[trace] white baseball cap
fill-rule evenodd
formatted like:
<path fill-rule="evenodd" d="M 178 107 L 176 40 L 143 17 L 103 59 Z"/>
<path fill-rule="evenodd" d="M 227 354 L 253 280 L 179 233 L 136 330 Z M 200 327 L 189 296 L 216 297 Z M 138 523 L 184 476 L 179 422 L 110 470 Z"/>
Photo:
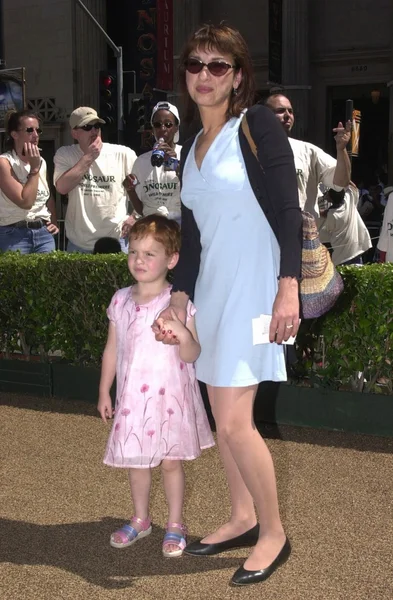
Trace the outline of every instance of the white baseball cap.
<path fill-rule="evenodd" d="M 180 121 L 179 112 L 176 106 L 170 103 L 165 101 L 162 101 L 157 103 L 154 107 L 152 111 L 151 118 L 151 125 L 153 125 L 153 119 L 155 114 L 160 110 L 166 110 L 172 113 L 176 118 L 178 122 L 178 126 L 180 126 Z M 177 131 L 174 137 L 174 143 L 177 143 L 179 140 L 179 131 Z"/>

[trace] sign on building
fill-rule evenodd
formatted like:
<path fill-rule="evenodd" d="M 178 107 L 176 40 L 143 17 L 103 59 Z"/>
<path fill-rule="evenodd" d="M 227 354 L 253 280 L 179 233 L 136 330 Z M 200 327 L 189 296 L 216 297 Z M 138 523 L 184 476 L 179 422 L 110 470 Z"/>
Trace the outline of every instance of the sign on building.
<path fill-rule="evenodd" d="M 26 96 L 25 95 L 25 67 L 19 68 L 0 70 L 0 132 L 5 132 L 5 121 L 7 114 L 12 111 L 20 111 L 25 109 Z"/>

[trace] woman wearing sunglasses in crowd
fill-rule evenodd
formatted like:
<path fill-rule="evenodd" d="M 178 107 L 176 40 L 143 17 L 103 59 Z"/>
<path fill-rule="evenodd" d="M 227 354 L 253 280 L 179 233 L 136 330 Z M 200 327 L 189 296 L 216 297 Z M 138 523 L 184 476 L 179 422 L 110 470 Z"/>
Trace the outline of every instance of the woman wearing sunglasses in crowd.
<path fill-rule="evenodd" d="M 55 244 L 53 236 L 58 233 L 54 200 L 51 195 L 47 180 L 45 160 L 40 156 L 39 137 L 42 132 L 38 117 L 31 111 L 12 112 L 8 118 L 6 125 L 8 151 L 0 155 L 0 251 L 13 250 L 19 250 L 22 254 L 37 253 L 46 253 L 55 250 Z"/>
<path fill-rule="evenodd" d="M 180 80 L 186 99 L 186 120 L 190 120 L 198 110 L 203 130 L 183 146 L 180 167 L 182 214 L 182 243 L 178 265 L 175 271 L 170 307 L 160 314 L 153 326 L 157 340 L 170 344 L 177 343 L 168 325 L 164 329 L 162 318 L 167 319 L 171 308 L 184 322 L 186 302 L 193 296 L 196 309 L 196 326 L 202 350 L 196 364 L 197 379 L 207 384 L 209 399 L 216 424 L 218 444 L 228 483 L 231 503 L 230 519 L 213 533 L 187 546 L 185 553 L 197 556 L 212 555 L 237 547 L 252 547 L 249 557 L 232 577 L 232 584 L 242 585 L 264 581 L 290 556 L 290 544 L 280 519 L 274 468 L 270 453 L 253 420 L 253 407 L 258 385 L 264 380 L 285 381 L 286 375 L 283 342 L 297 333 L 299 322 L 298 281 L 301 263 L 301 220 L 293 155 L 285 133 L 269 109 L 260 105 L 252 106 L 254 99 L 254 82 L 250 57 L 245 41 L 237 30 L 223 24 L 203 26 L 191 37 L 181 57 Z M 253 345 L 253 320 L 262 314 L 272 316 L 269 334 L 270 343 Z M 241 126 L 245 113 L 257 146 L 259 162 L 254 157 Z M 258 186 L 263 168 L 264 189 Z"/>
<path fill-rule="evenodd" d="M 180 193 L 179 179 L 176 171 L 181 149 L 177 143 L 179 139 L 179 129 L 180 121 L 178 109 L 173 105 L 167 102 L 159 102 L 152 110 L 151 123 L 156 142 L 155 149 L 160 150 L 164 153 L 162 166 L 153 166 L 151 161 L 152 151 L 140 155 L 134 163 L 130 184 L 129 196 L 135 209 L 134 217 L 144 216 L 158 212 L 181 223 Z"/>

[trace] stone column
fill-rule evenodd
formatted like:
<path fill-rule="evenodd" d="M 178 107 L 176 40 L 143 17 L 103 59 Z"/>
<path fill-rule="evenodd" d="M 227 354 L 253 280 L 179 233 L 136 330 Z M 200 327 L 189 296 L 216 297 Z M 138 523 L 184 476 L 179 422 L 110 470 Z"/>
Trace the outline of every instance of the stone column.
<path fill-rule="evenodd" d="M 180 3 L 175 0 L 174 3 L 174 58 L 176 60 L 181 52 L 186 41 L 191 33 L 196 30 L 201 23 L 201 0 L 182 0 Z"/>
<path fill-rule="evenodd" d="M 393 8 L 391 8 L 391 21 L 392 25 L 391 30 L 391 47 L 390 70 L 390 80 L 387 85 L 389 89 L 389 127 L 388 150 L 388 184 L 391 185 L 393 184 Z"/>
<path fill-rule="evenodd" d="M 293 130 L 294 137 L 301 139 L 307 139 L 308 131 L 308 124 L 310 85 L 309 72 L 310 68 L 309 45 L 309 27 L 308 8 L 309 0 L 283 0 L 283 18 L 282 66 L 282 84 L 291 100 L 295 113 L 295 124 Z"/>
<path fill-rule="evenodd" d="M 178 85 L 177 77 L 179 62 L 179 58 L 184 45 L 189 37 L 198 27 L 201 23 L 201 18 L 202 14 L 201 7 L 202 3 L 201 0 L 181 0 L 181 2 L 174 0 L 174 91 L 173 95 L 168 94 L 168 101 L 178 106 L 181 114 L 182 112 L 182 101 Z M 194 132 L 183 125 L 181 128 L 181 138 L 185 139 Z"/>

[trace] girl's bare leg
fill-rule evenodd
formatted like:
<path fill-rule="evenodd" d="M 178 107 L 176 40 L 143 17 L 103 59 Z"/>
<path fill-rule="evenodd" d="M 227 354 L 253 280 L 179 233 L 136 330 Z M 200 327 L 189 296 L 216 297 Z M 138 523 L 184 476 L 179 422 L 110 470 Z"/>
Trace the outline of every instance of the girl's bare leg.
<path fill-rule="evenodd" d="M 134 515 L 144 520 L 148 518 L 149 514 L 149 502 L 151 483 L 151 471 L 149 468 L 143 469 L 131 469 L 129 471 L 129 480 L 134 509 Z M 133 521 L 132 525 L 138 532 L 142 530 L 142 525 Z M 113 540 L 118 543 L 122 543 L 122 538 L 117 534 L 113 534 Z"/>
<path fill-rule="evenodd" d="M 183 508 L 184 502 L 185 476 L 182 462 L 179 460 L 163 460 L 161 465 L 164 489 L 168 504 L 169 513 L 168 522 L 173 522 L 183 524 Z M 173 552 L 179 548 L 175 545 L 168 545 L 166 547 L 167 552 Z M 183 533 L 178 528 L 169 527 L 168 532 Z"/>

